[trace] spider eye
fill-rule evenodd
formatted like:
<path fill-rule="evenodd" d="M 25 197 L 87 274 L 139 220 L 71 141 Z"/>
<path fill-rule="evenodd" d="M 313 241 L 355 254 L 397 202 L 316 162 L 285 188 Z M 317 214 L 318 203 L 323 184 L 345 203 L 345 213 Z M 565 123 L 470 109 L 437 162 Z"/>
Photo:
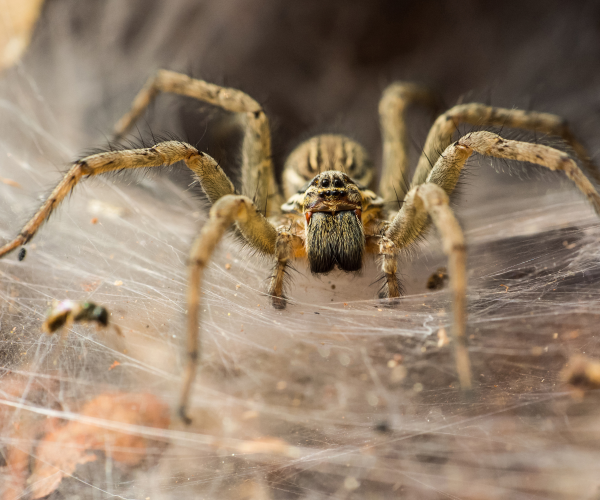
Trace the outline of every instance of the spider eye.
<path fill-rule="evenodd" d="M 333 186 L 339 188 L 344 186 L 344 184 L 342 180 L 338 178 L 336 178 L 333 183 Z"/>
<path fill-rule="evenodd" d="M 327 178 L 326 178 L 321 181 L 321 186 L 324 187 L 328 187 L 330 184 L 330 180 Z"/>

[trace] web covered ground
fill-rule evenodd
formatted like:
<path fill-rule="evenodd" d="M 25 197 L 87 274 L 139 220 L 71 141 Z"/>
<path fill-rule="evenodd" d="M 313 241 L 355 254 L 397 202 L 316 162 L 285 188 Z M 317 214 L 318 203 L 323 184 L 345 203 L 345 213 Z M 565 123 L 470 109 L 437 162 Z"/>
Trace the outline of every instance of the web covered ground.
<path fill-rule="evenodd" d="M 192 498 L 273 499 L 364 498 L 465 499 L 598 498 L 599 490 L 600 431 L 598 390 L 574 394 L 560 377 L 569 359 L 577 353 L 599 358 L 597 326 L 600 301 L 599 222 L 569 182 L 551 184 L 549 191 L 534 189 L 536 177 L 506 189 L 464 194 L 458 201 L 469 247 L 469 342 L 476 390 L 468 397 L 458 391 L 451 345 L 442 345 L 450 325 L 448 292 L 426 290 L 427 277 L 445 263 L 434 233 L 401 266 L 407 294 L 397 305 L 376 299 L 378 267 L 371 261 L 359 277 L 336 272 L 317 279 L 298 263 L 286 311 L 272 310 L 264 294 L 271 264 L 245 252 L 232 237 L 222 242 L 206 275 L 202 298 L 203 359 L 192 398 L 192 425 L 186 428 L 175 416 L 184 356 L 186 261 L 190 245 L 207 215 L 196 186 L 188 189 L 167 176 L 150 175 L 130 178 L 104 178 L 82 183 L 33 240 L 22 263 L 15 253 L 0 261 L 0 448 L 0 491 L 8 499 L 44 493 L 40 482 L 65 476 L 49 498 Z M 61 175 L 68 160 L 77 157 L 89 138 L 61 116 L 71 114 L 74 123 L 93 119 L 74 110 L 56 110 L 26 65 L 4 79 L 0 119 L 0 239 L 13 237 Z M 58 338 L 42 334 L 40 327 L 52 300 L 91 300 L 107 307 L 123 334 L 74 324 L 59 351 Z M 108 395 L 137 415 L 88 410 Z M 53 453 L 44 454 L 51 433 L 66 429 L 70 436 L 87 436 L 79 441 L 59 441 Z M 90 437 L 109 431 L 142 439 L 94 444 Z M 93 455 L 70 470 L 66 458 L 74 449 Z M 87 87 L 82 97 L 73 94 L 74 103 L 98 97 Z M 57 94 L 64 99 L 79 87 L 68 85 Z"/>
<path fill-rule="evenodd" d="M 469 401 L 458 391 L 450 346 L 438 347 L 440 330 L 450 331 L 448 292 L 427 292 L 426 278 L 444 262 L 434 235 L 402 270 L 409 293 L 395 306 L 375 299 L 377 267 L 371 262 L 359 277 L 336 273 L 316 279 L 300 264 L 290 292 L 292 302 L 284 312 L 271 309 L 263 292 L 270 265 L 244 252 L 232 238 L 222 243 L 207 274 L 202 301 L 203 362 L 193 393 L 193 425 L 187 429 L 176 420 L 159 437 L 168 447 L 147 451 L 146 468 L 124 471 L 103 452 L 97 461 L 81 466 L 58 489 L 64 493 L 96 489 L 126 498 L 183 498 L 201 493 L 214 497 L 244 498 L 257 491 L 266 498 L 364 497 L 367 491 L 382 498 L 394 491 L 415 498 L 518 498 L 575 496 L 589 499 L 597 489 L 599 399 L 593 392 L 582 400 L 573 399 L 558 375 L 572 354 L 600 355 L 597 338 L 599 226 L 592 212 L 572 188 L 523 201 L 501 199 L 483 208 L 465 210 L 469 248 L 469 335 L 476 389 Z M 20 376 L 30 385 L 44 381 L 45 404 L 4 392 L 1 404 L 14 403 L 21 413 L 7 415 L 2 424 L 4 437 L 23 414 L 41 415 L 62 405 L 58 415 L 77 420 L 81 403 L 102 392 L 151 393 L 174 409 L 180 385 L 185 318 L 186 254 L 206 212 L 200 201 L 165 178 L 148 177 L 133 185 L 101 180 L 80 185 L 72 197 L 27 248 L 27 257 L 20 263 L 15 253 L 3 260 L 1 274 L 1 338 L 4 382 Z M 2 184 L 2 238 L 12 237 L 35 203 L 33 186 L 48 185 L 57 179 L 57 172 L 31 168 L 20 147 L 6 144 L 1 176 L 20 185 Z M 90 300 L 106 306 L 125 336 L 76 324 L 71 328 L 57 363 L 53 365 L 58 339 L 41 333 L 40 326 L 52 300 Z M 21 436 L 18 446 L 35 456 L 36 436 Z M 25 126 L 33 140 L 45 141 L 41 133 Z"/>

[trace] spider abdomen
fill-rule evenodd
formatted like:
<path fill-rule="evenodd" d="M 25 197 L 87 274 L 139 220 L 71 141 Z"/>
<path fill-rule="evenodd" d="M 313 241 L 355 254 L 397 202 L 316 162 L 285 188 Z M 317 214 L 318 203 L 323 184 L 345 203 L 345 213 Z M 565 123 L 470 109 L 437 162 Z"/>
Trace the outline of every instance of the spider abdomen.
<path fill-rule="evenodd" d="M 341 270 L 349 272 L 361 270 L 365 246 L 365 238 L 362 225 L 355 211 L 342 211 L 337 213 L 325 212 L 316 212 L 311 215 L 307 230 L 306 245 L 307 255 L 312 273 L 328 273 L 336 266 Z"/>

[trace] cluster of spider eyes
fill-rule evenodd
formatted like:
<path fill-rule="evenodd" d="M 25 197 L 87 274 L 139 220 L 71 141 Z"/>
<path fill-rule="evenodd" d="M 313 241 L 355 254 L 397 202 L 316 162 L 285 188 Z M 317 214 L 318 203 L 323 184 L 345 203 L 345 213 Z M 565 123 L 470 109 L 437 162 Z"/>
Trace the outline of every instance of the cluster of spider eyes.
<path fill-rule="evenodd" d="M 340 187 L 344 187 L 344 184 L 342 180 L 338 178 L 337 178 L 333 180 L 333 187 L 340 188 Z M 321 187 L 325 188 L 330 186 L 330 180 L 331 179 L 325 178 L 321 180 Z"/>
<path fill-rule="evenodd" d="M 328 196 L 342 196 L 347 194 L 346 190 L 328 190 L 324 191 L 319 191 L 320 196 L 321 195 Z"/>

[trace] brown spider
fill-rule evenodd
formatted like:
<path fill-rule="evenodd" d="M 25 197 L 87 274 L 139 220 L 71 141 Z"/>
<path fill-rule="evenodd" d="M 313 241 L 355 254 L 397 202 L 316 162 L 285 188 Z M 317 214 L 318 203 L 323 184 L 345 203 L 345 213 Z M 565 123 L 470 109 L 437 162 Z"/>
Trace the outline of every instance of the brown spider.
<path fill-rule="evenodd" d="M 433 105 L 434 100 L 429 92 L 414 84 L 394 83 L 384 91 L 379 106 L 383 143 L 383 166 L 378 195 L 371 190 L 373 171 L 365 149 L 354 141 L 341 135 L 320 135 L 301 144 L 288 156 L 283 173 L 283 193 L 275 181 L 268 120 L 261 106 L 253 99 L 239 90 L 225 88 L 170 71 L 161 70 L 146 83 L 133 102 L 131 109 L 116 125 L 116 136 L 123 137 L 159 92 L 169 92 L 192 97 L 241 115 L 245 120 L 245 133 L 242 148 L 242 188 L 240 194 L 214 159 L 188 144 L 177 141 L 161 142 L 150 148 L 106 152 L 86 157 L 76 162 L 16 238 L 0 248 L 0 257 L 28 242 L 51 213 L 82 178 L 116 170 L 153 167 L 184 161 L 197 177 L 212 206 L 209 219 L 193 244 L 189 261 L 187 359 L 179 413 L 187 422 L 186 410 L 200 352 L 198 339 L 199 295 L 202 275 L 218 242 L 232 224 L 251 247 L 275 259 L 275 268 L 268 291 L 274 307 L 285 308 L 284 284 L 285 270 L 290 260 L 308 258 L 312 273 L 327 273 L 335 267 L 347 271 L 359 271 L 367 253 L 379 254 L 385 279 L 384 296 L 399 297 L 400 289 L 397 277 L 397 258 L 400 251 L 415 242 L 432 221 L 440 234 L 448 263 L 453 306 L 453 333 L 458 377 L 463 390 L 471 388 L 471 375 L 466 340 L 466 250 L 462 231 L 448 204 L 448 195 L 454 190 L 464 164 L 472 153 L 533 163 L 565 172 L 600 214 L 600 196 L 569 154 L 547 146 L 505 139 L 488 131 L 471 132 L 452 143 L 452 137 L 459 124 L 522 128 L 561 137 L 570 147 L 588 174 L 598 183 L 600 178 L 585 149 L 574 137 L 563 119 L 551 114 L 496 108 L 477 103 L 457 105 L 438 117 L 430 131 L 409 188 L 405 190 L 403 181 L 408 169 L 407 138 L 404 111 L 411 102 Z M 387 211 L 384 206 L 398 198 L 404 200 L 400 211 Z"/>

